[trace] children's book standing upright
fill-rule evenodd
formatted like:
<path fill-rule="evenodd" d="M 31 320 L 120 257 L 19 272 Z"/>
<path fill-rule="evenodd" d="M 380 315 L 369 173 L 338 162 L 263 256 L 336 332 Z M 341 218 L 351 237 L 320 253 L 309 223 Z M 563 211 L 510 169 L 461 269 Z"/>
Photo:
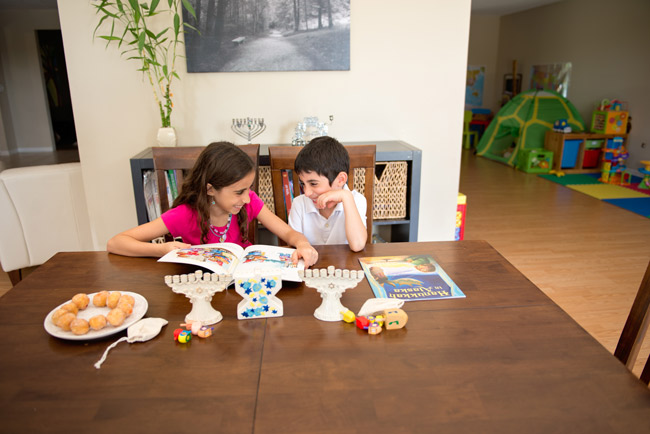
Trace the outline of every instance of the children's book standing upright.
<path fill-rule="evenodd" d="M 283 280 L 299 282 L 298 270 L 304 270 L 304 263 L 301 259 L 295 266 L 291 260 L 291 255 L 296 249 L 264 245 L 252 245 L 244 249 L 235 243 L 217 243 L 215 244 L 196 245 L 186 249 L 173 250 L 160 258 L 159 262 L 185 263 L 204 267 L 215 273 L 228 274 L 234 275 L 239 272 L 253 272 L 257 270 L 267 270 L 272 269 L 281 271 Z"/>
<path fill-rule="evenodd" d="M 374 293 L 377 298 L 392 298 L 406 301 L 444 299 L 449 298 L 461 298 L 466 296 L 434 259 L 429 255 L 405 255 L 399 256 L 365 257 L 359 260 Z"/>

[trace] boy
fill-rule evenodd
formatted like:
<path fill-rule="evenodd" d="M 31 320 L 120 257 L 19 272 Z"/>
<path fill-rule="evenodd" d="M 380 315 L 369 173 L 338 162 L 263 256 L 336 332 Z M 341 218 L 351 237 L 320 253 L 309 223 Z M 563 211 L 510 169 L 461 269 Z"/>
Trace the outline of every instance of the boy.
<path fill-rule="evenodd" d="M 349 155 L 344 146 L 334 138 L 323 136 L 314 139 L 300 151 L 295 161 L 294 169 L 298 175 L 304 193 L 293 200 L 288 222 L 291 228 L 303 234 L 312 245 L 333 244 L 349 244 L 352 251 L 359 251 L 363 249 L 367 240 L 366 221 L 367 204 L 364 196 L 356 191 L 350 191 L 347 185 L 349 166 Z"/>

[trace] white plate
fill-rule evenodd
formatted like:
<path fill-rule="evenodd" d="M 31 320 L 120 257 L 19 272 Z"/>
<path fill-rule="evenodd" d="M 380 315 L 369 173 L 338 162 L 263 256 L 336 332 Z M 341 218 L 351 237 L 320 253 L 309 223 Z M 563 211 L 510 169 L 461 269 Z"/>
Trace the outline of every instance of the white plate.
<path fill-rule="evenodd" d="M 132 314 L 126 318 L 121 325 L 116 327 L 112 326 L 108 323 L 103 329 L 97 331 L 90 329 L 88 333 L 81 335 L 76 335 L 70 331 L 65 331 L 52 323 L 52 315 L 60 308 L 71 300 L 66 301 L 52 310 L 46 317 L 44 323 L 45 330 L 51 335 L 58 338 L 70 340 L 88 340 L 97 339 L 117 333 L 125 329 L 142 318 L 145 314 L 148 308 L 148 302 L 144 297 L 134 292 L 120 291 L 121 293 L 130 295 L 134 298 L 135 302 Z M 78 312 L 76 317 L 88 320 L 96 315 L 107 315 L 111 309 L 107 307 L 97 307 L 92 304 L 93 297 L 96 293 L 86 294 L 90 297 L 90 302 L 87 308 Z"/>

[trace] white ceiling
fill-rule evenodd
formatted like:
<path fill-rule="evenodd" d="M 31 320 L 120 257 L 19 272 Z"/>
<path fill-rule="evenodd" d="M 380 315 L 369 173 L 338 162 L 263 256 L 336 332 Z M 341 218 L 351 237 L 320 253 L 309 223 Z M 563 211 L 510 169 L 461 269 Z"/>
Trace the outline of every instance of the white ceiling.
<path fill-rule="evenodd" d="M 522 11 L 557 2 L 563 0 L 471 0 L 472 4 L 472 13 L 491 15 L 504 15 Z M 57 0 L 0 0 L 0 10 L 5 9 L 56 9 L 57 5 Z"/>

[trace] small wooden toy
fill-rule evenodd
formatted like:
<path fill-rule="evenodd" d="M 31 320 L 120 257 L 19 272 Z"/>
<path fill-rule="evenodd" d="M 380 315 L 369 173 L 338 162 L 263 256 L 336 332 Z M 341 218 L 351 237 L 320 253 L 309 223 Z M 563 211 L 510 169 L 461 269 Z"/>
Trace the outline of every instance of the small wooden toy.
<path fill-rule="evenodd" d="M 388 330 L 393 330 L 403 328 L 406 324 L 408 320 L 408 316 L 404 310 L 397 308 L 385 309 L 382 314 L 377 315 L 357 316 L 355 322 L 357 327 L 364 330 L 367 330 L 369 334 L 375 335 L 381 333 L 383 325 Z"/>
<path fill-rule="evenodd" d="M 183 294 L 190 299 L 192 306 L 191 312 L 185 316 L 185 323 L 198 322 L 202 325 L 208 325 L 215 324 L 223 319 L 223 315 L 212 307 L 211 302 L 213 295 L 217 292 L 223 291 L 229 284 L 232 280 L 232 276 L 213 273 L 208 273 L 204 274 L 201 270 L 197 270 L 194 274 L 172 275 L 168 275 L 164 277 L 166 285 L 171 287 L 173 292 Z"/>
<path fill-rule="evenodd" d="M 384 311 L 385 322 L 385 326 L 387 330 L 392 330 L 402 328 L 405 326 L 408 320 L 408 316 L 404 310 L 400 309 L 391 309 Z"/>
<path fill-rule="evenodd" d="M 321 294 L 322 302 L 320 306 L 315 310 L 314 315 L 317 319 L 324 321 L 342 321 L 343 315 L 348 309 L 341 304 L 340 299 L 345 290 L 356 286 L 364 277 L 363 271 L 359 270 L 336 269 L 331 265 L 327 269 L 303 270 L 298 271 L 299 277 L 304 281 L 305 285 L 316 289 Z"/>
<path fill-rule="evenodd" d="M 376 322 L 372 322 L 367 329 L 369 334 L 374 335 L 381 333 L 382 329 L 381 325 L 378 325 L 380 324 Z"/>
<path fill-rule="evenodd" d="M 200 330 L 198 331 L 197 335 L 202 338 L 206 338 L 212 336 L 214 327 L 202 326 Z"/>
<path fill-rule="evenodd" d="M 248 319 L 278 317 L 283 315 L 283 303 L 276 295 L 282 286 L 281 274 L 275 271 L 270 271 L 262 272 L 256 269 L 254 273 L 245 273 L 237 274 L 235 281 L 235 285 L 236 292 L 244 298 L 238 305 L 237 310 L 237 315 L 238 319 Z"/>

